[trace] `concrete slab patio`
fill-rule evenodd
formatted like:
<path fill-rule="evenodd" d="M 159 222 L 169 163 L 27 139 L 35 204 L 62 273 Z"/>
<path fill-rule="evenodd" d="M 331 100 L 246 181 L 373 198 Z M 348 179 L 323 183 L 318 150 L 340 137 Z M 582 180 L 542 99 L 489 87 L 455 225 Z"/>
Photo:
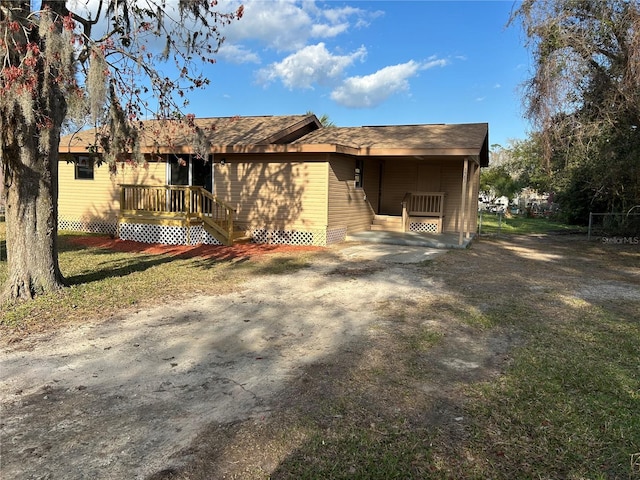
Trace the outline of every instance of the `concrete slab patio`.
<path fill-rule="evenodd" d="M 401 245 L 397 245 L 381 243 L 374 243 L 360 242 L 341 248 L 340 252 L 340 256 L 349 261 L 377 261 L 392 264 L 410 264 L 433 260 L 437 256 L 444 254 L 448 250 L 441 248 L 434 248 L 421 246 Z"/>
<path fill-rule="evenodd" d="M 459 233 L 447 233 L 435 234 L 412 232 L 372 231 L 364 231 L 348 235 L 346 240 L 359 242 L 385 244 L 411 246 L 436 248 L 439 249 L 462 248 L 467 248 L 475 236 L 464 238 L 462 245 L 459 245 Z"/>

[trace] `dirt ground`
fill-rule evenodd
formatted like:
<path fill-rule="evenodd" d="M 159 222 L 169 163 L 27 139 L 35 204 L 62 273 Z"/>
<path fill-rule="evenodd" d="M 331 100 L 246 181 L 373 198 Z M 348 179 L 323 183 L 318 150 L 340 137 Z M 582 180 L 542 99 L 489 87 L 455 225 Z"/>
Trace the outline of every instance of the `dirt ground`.
<path fill-rule="evenodd" d="M 568 296 L 599 301 L 638 297 L 640 289 L 639 248 L 594 245 L 570 236 L 534 236 L 478 240 L 467 250 L 437 251 L 416 247 L 344 245 L 312 261 L 312 266 L 293 273 L 254 277 L 237 293 L 200 297 L 107 321 L 89 319 L 83 324 L 33 336 L 20 343 L 0 346 L 0 477 L 10 479 L 118 479 L 171 478 L 161 472 L 173 472 L 194 460 L 195 442 L 208 429 L 248 421 L 260 422 L 313 391 L 322 396 L 322 380 L 330 363 L 333 377 L 373 350 L 383 357 L 386 335 L 399 311 L 409 315 L 416 302 L 460 295 L 470 297 L 479 311 L 521 290 L 543 294 L 550 289 L 562 289 Z M 457 323 L 447 324 L 441 316 L 421 319 L 447 337 L 424 356 L 429 371 L 419 389 L 434 398 L 434 411 L 424 413 L 427 422 L 455 424 L 461 420 L 453 395 L 457 385 L 498 376 L 509 361 L 509 351 L 520 341 L 516 332 L 503 329 L 477 330 Z M 233 461 L 210 478 L 233 477 Z M 264 471 L 277 468 L 277 457 L 261 465 Z M 606 252 L 618 248 L 613 264 Z"/>

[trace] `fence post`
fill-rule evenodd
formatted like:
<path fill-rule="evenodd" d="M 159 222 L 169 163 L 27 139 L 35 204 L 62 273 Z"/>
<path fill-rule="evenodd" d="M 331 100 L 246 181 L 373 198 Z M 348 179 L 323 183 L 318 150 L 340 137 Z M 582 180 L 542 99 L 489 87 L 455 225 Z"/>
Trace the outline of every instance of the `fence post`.
<path fill-rule="evenodd" d="M 592 221 L 593 216 L 593 212 L 590 212 L 589 216 L 588 233 L 588 241 L 592 240 L 591 239 Z"/>
<path fill-rule="evenodd" d="M 502 234 L 501 233 L 502 216 L 502 212 L 498 212 L 498 218 L 499 222 L 498 229 L 498 235 Z"/>
<path fill-rule="evenodd" d="M 478 232 L 480 236 L 482 233 L 482 226 L 483 212 L 484 211 L 480 210 L 479 215 L 479 222 L 478 227 L 479 231 Z"/>

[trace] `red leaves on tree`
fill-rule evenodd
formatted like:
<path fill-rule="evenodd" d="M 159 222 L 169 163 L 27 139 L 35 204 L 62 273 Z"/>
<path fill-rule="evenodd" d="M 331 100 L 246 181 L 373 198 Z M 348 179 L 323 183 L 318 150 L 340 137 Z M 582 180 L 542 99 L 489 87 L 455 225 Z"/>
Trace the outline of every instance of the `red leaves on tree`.
<path fill-rule="evenodd" d="M 71 13 L 62 19 L 63 24 L 63 28 L 68 31 L 73 31 L 75 28 L 76 24 Z"/>

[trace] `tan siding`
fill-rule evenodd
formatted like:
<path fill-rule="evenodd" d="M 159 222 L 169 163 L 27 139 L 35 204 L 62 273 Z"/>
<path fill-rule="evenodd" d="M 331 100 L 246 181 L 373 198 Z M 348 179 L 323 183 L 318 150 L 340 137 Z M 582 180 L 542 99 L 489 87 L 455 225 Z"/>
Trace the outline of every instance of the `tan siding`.
<path fill-rule="evenodd" d="M 367 200 L 373 210 L 374 213 L 378 213 L 379 209 L 380 174 L 383 162 L 379 158 L 369 159 L 365 159 L 364 166 L 363 187 L 365 191 Z"/>
<path fill-rule="evenodd" d="M 478 209 L 479 172 L 479 166 L 473 162 L 470 162 L 469 167 L 469 195 L 466 201 L 467 207 L 467 231 L 473 234 L 477 231 Z"/>
<path fill-rule="evenodd" d="M 447 196 L 445 202 L 445 219 L 443 227 L 443 231 L 448 232 L 459 232 L 461 228 L 461 201 L 463 164 L 463 159 L 443 169 L 443 191 L 447 191 Z M 469 183 L 467 191 L 466 204 L 466 210 L 467 230 L 474 234 L 477 227 L 477 214 L 478 202 L 477 202 L 479 183 L 479 169 L 473 161 L 469 163 L 468 179 Z"/>
<path fill-rule="evenodd" d="M 423 192 L 441 192 L 441 176 L 442 166 L 441 162 L 428 162 L 420 161 L 417 166 L 416 183 L 416 191 Z"/>
<path fill-rule="evenodd" d="M 355 188 L 354 184 L 356 160 L 350 157 L 337 156 L 331 159 L 329 173 L 329 197 L 328 224 L 330 229 L 347 228 L 347 233 L 351 233 L 369 229 L 373 216 L 373 211 L 369 202 L 364 188 Z M 367 180 L 372 177 L 366 173 L 370 167 L 365 161 L 363 169 L 363 186 L 367 185 Z"/>
<path fill-rule="evenodd" d="M 117 174 L 111 175 L 107 165 L 102 165 L 94 168 L 94 179 L 75 179 L 75 164 L 61 160 L 59 164 L 59 195 L 58 206 L 60 219 L 79 221 L 112 220 L 117 218 L 119 211 L 119 183 L 153 184 L 164 184 L 166 177 L 166 168 L 164 163 L 149 163 L 146 167 L 140 166 L 136 167 L 126 166 L 119 168 Z"/>
<path fill-rule="evenodd" d="M 442 170 L 446 164 L 440 160 L 422 160 L 402 158 L 398 159 L 390 158 L 385 160 L 384 168 L 383 191 L 382 195 L 380 213 L 390 215 L 401 215 L 402 211 L 401 203 L 406 193 L 412 191 L 433 192 L 445 191 L 441 180 Z"/>
<path fill-rule="evenodd" d="M 255 156 L 225 156 L 225 165 L 220 165 L 217 158 L 214 170 L 214 194 L 237 209 L 237 223 L 257 228 L 280 229 L 325 229 L 327 224 L 327 176 L 328 166 L 325 155 L 300 156 L 298 161 L 288 156 L 286 162 L 283 157 L 273 156 L 265 157 L 269 161 L 255 162 Z"/>
<path fill-rule="evenodd" d="M 459 230 L 459 218 L 461 206 L 462 167 L 462 162 L 455 162 L 452 164 L 443 166 L 442 173 L 442 186 L 447 195 L 445 199 L 445 216 L 443 224 L 443 232 L 454 232 Z"/>
<path fill-rule="evenodd" d="M 417 173 L 417 161 L 412 160 L 388 158 L 385 162 L 380 214 L 401 216 L 402 212 L 401 203 L 406 193 L 410 191 L 417 191 L 416 177 Z"/>
<path fill-rule="evenodd" d="M 443 179 L 447 184 L 447 198 L 445 206 L 445 220 L 443 228 L 444 232 L 459 232 L 462 227 L 462 215 L 461 211 L 462 205 L 462 176 L 463 160 L 447 168 L 446 175 L 443 175 Z M 467 231 L 471 233 L 475 232 L 477 227 L 478 207 L 478 192 L 480 179 L 479 172 L 479 167 L 473 162 L 469 162 L 467 193 L 465 203 L 466 209 Z"/>
<path fill-rule="evenodd" d="M 446 193 L 444 213 L 443 232 L 455 232 L 460 230 L 461 210 L 461 194 L 463 159 L 457 160 L 448 160 L 421 161 L 415 160 L 387 161 L 385 167 L 382 209 L 387 210 L 382 212 L 393 215 L 399 215 L 401 211 L 400 204 L 405 193 L 409 191 L 440 191 Z M 476 224 L 477 198 L 479 175 L 473 162 L 469 164 L 469 190 L 466 202 L 468 226 L 471 232 L 475 232 Z"/>

